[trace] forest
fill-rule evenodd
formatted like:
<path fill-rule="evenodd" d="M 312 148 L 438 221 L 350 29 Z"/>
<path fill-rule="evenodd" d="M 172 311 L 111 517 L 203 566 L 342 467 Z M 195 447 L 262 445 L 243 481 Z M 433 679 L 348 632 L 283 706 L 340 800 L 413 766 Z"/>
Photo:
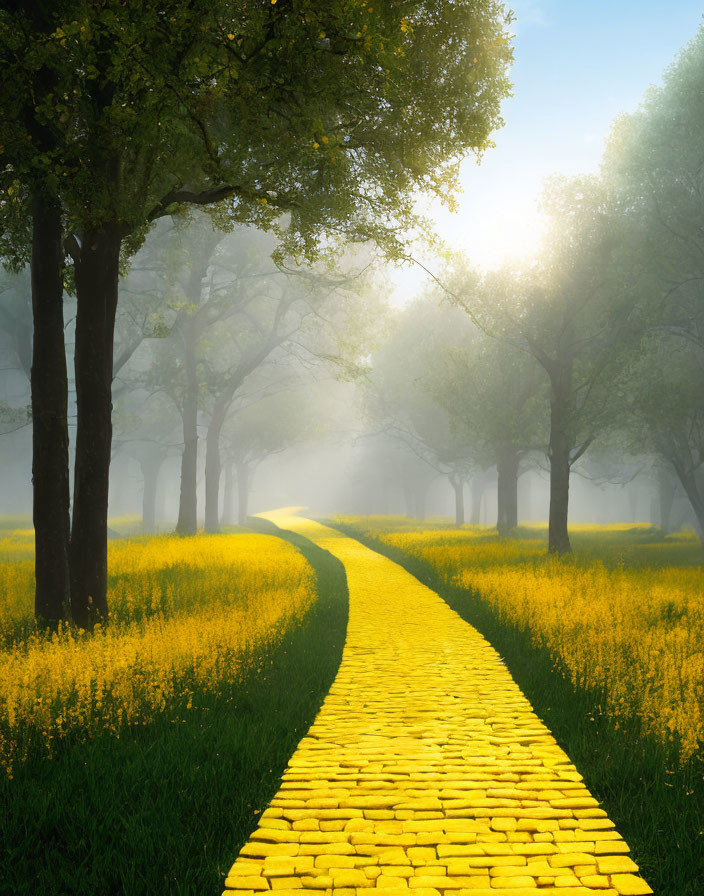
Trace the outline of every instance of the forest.
<path fill-rule="evenodd" d="M 530 27 L 548 29 L 530 3 L 513 12 L 497 0 L 174 0 L 44 0 L 0 9 L 0 677 L 0 844 L 13 861 L 0 892 L 44 894 L 238 892 L 353 896 L 360 888 L 421 889 L 419 896 L 512 892 L 696 895 L 704 884 L 702 829 L 704 699 L 704 25 L 699 25 L 632 107 L 612 116 L 592 166 L 542 177 L 534 214 L 499 259 L 488 262 L 461 222 L 474 201 L 467 164 L 482 178 L 520 106 Z M 460 213 L 454 234 L 441 224 Z"/>

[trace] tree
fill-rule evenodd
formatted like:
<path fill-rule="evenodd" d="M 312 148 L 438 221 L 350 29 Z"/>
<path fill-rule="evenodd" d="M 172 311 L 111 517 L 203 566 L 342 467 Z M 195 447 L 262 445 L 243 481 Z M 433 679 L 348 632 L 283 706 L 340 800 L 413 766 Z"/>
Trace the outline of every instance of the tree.
<path fill-rule="evenodd" d="M 249 509 L 249 498 L 255 472 L 261 463 L 269 458 L 306 441 L 319 438 L 325 434 L 325 405 L 320 396 L 311 393 L 310 382 L 307 387 L 279 388 L 272 384 L 274 391 L 253 400 L 245 398 L 240 408 L 236 408 L 226 421 L 223 433 L 225 465 L 234 467 L 237 488 L 238 508 L 237 520 L 240 525 L 246 525 Z M 228 501 L 224 508 L 229 512 Z"/>
<path fill-rule="evenodd" d="M 0 21 L 0 57 L 6 96 L 0 128 L 4 157 L 0 180 L 6 257 L 26 259 L 33 226 L 35 338 L 50 345 L 35 378 L 37 415 L 50 429 L 37 428 L 37 478 L 67 483 L 63 406 L 66 384 L 59 318 L 64 245 L 71 255 L 78 305 L 75 358 L 78 415 L 71 555 L 71 607 L 76 620 L 87 626 L 105 611 L 107 493 L 114 321 L 121 254 L 130 252 L 153 220 L 182 204 L 207 204 L 228 198 L 236 220 L 278 229 L 281 239 L 301 253 L 313 254 L 320 239 L 339 233 L 380 240 L 392 251 L 398 244 L 398 225 L 412 220 L 412 193 L 419 188 L 447 197 L 452 191 L 458 157 L 470 150 L 482 152 L 499 120 L 499 103 L 509 90 L 505 71 L 511 56 L 503 7 L 494 0 L 419 0 L 404 7 L 402 16 L 390 0 L 368 6 L 343 0 L 304 6 L 289 2 L 209 0 L 142 5 L 112 0 L 99 4 L 49 1 L 2 10 Z M 59 555 L 67 551 L 67 501 L 64 485 L 42 494 L 47 515 L 37 517 L 38 558 L 45 538 L 59 540 Z"/>
<path fill-rule="evenodd" d="M 368 379 L 367 406 L 373 421 L 390 437 L 402 444 L 437 473 L 447 477 L 455 495 L 455 517 L 458 527 L 464 523 L 464 485 L 476 462 L 465 435 L 455 425 L 453 416 L 436 397 L 437 381 L 432 372 L 448 351 L 461 348 L 470 337 L 472 326 L 461 313 L 449 306 L 441 307 L 431 297 L 412 302 L 398 315 L 394 332 L 372 360 L 372 369 Z"/>
<path fill-rule="evenodd" d="M 554 178 L 547 186 L 543 204 L 549 223 L 539 262 L 526 271 L 511 266 L 487 275 L 478 287 L 473 277 L 465 289 L 460 278 L 452 287 L 452 294 L 484 331 L 530 354 L 545 372 L 550 386 L 550 419 L 548 453 L 550 473 L 549 550 L 563 555 L 571 550 L 568 532 L 569 485 L 571 469 L 609 422 L 616 408 L 609 387 L 609 377 L 615 377 L 619 364 L 625 363 L 627 342 L 638 338 L 631 314 L 634 306 L 632 294 L 618 279 L 615 257 L 616 244 L 606 189 L 596 177 Z"/>
<path fill-rule="evenodd" d="M 692 507 L 700 534 L 704 533 L 704 443 L 702 439 L 704 379 L 704 213 L 701 198 L 704 187 L 704 27 L 698 33 L 667 72 L 662 87 L 649 91 L 637 113 L 622 117 L 614 127 L 604 161 L 604 175 L 608 179 L 624 239 L 626 260 L 624 279 L 637 286 L 642 329 L 648 334 L 627 368 L 621 384 L 629 414 L 634 451 L 652 449 L 676 477 Z M 658 475 L 663 527 L 666 531 L 675 494 L 671 477 L 661 468 Z"/>
<path fill-rule="evenodd" d="M 463 442 L 469 446 L 478 467 L 497 466 L 497 531 L 504 537 L 518 525 L 518 483 L 521 461 L 544 445 L 545 396 L 537 364 L 531 356 L 477 330 L 464 345 L 447 352 L 439 360 L 431 377 L 433 396 L 449 414 Z"/>

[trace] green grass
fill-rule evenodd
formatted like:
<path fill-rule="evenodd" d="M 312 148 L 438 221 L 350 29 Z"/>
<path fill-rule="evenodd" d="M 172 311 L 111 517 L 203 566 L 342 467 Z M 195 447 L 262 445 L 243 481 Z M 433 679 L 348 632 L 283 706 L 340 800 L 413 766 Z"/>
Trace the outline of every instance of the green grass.
<path fill-rule="evenodd" d="M 517 683 L 584 777 L 588 787 L 601 802 L 631 848 L 634 857 L 656 894 L 671 896 L 700 896 L 704 891 L 704 761 L 700 754 L 683 767 L 678 764 L 674 747 L 669 748 L 642 734 L 638 719 L 618 719 L 620 727 L 602 709 L 604 698 L 598 690 L 576 689 L 546 650 L 532 645 L 530 630 L 520 631 L 500 621 L 487 604 L 470 591 L 446 584 L 429 564 L 373 537 L 374 518 L 366 520 L 364 530 L 338 519 L 329 523 L 404 567 L 426 585 L 439 593 L 460 616 L 479 630 L 499 652 Z M 595 556 L 630 556 L 647 565 L 649 539 L 655 536 L 642 530 L 595 540 L 576 532 L 574 549 L 591 551 Z M 666 555 L 685 560 L 678 547 L 683 541 L 691 555 L 702 549 L 688 540 L 675 538 Z M 379 534 L 395 531 L 389 518 L 384 518 Z M 663 562 L 663 554 L 658 554 L 658 566 Z"/>
<path fill-rule="evenodd" d="M 188 714 L 166 711 L 156 723 L 128 728 L 118 739 L 107 734 L 85 743 L 63 743 L 51 759 L 36 755 L 17 768 L 13 780 L 0 779 L 0 853 L 3 857 L 0 892 L 20 896 L 88 896 L 112 894 L 218 894 L 224 877 L 279 785 L 287 761 L 312 722 L 338 669 L 345 637 L 348 606 L 346 580 L 342 565 L 334 557 L 302 540 L 294 540 L 317 572 L 318 598 L 304 625 L 289 632 L 257 672 L 258 657 L 251 657 L 250 670 L 238 685 L 198 696 Z"/>

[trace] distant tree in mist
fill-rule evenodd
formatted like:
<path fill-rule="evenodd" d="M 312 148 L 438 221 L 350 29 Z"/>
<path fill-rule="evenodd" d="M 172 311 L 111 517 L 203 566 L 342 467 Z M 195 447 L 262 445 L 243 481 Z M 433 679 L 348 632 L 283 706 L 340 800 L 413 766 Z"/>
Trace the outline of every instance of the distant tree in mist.
<path fill-rule="evenodd" d="M 367 413 L 370 419 L 370 430 L 380 432 L 400 444 L 438 474 L 447 478 L 455 494 L 455 517 L 458 526 L 464 522 L 464 490 L 467 479 L 478 463 L 470 440 L 456 427 L 452 412 L 432 394 L 438 383 L 434 371 L 442 364 L 445 352 L 460 348 L 469 338 L 472 327 L 459 311 L 448 306 L 441 307 L 431 298 L 415 300 L 398 312 L 389 337 L 378 352 L 373 355 L 365 389 Z"/>
<path fill-rule="evenodd" d="M 465 343 L 440 354 L 429 376 L 433 397 L 450 415 L 455 432 L 469 448 L 478 468 L 497 467 L 497 530 L 503 537 L 518 525 L 518 482 L 522 464 L 545 446 L 547 394 L 537 362 L 531 355 L 506 342 L 488 335 L 477 329 Z"/>

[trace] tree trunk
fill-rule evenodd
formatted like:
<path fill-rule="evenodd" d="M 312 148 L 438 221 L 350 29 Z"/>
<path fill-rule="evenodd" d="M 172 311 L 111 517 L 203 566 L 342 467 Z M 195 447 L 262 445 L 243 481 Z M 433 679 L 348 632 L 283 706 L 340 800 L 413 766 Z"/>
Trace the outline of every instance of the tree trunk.
<path fill-rule="evenodd" d="M 61 213 L 57 202 L 39 194 L 34 198 L 31 273 L 33 318 L 34 322 L 31 376 L 31 397 L 33 422 L 32 439 L 33 517 L 35 532 L 35 613 L 38 620 L 54 625 L 60 620 L 68 618 L 70 599 L 69 559 L 70 513 L 69 467 L 68 462 L 69 441 L 67 419 L 68 384 L 64 338 L 63 299 L 63 258 Z"/>
<path fill-rule="evenodd" d="M 197 425 L 198 411 L 198 384 L 196 362 L 195 334 L 187 327 L 183 334 L 185 345 L 184 360 L 185 364 L 186 386 L 182 416 L 184 443 L 181 466 L 180 497 L 178 518 L 176 530 L 180 535 L 194 535 L 197 531 L 197 471 L 198 437 Z"/>
<path fill-rule="evenodd" d="M 669 534 L 673 531 L 672 524 L 672 512 L 677 488 L 676 481 L 670 472 L 661 466 L 658 470 L 657 475 L 657 488 L 659 524 L 663 535 Z"/>
<path fill-rule="evenodd" d="M 474 476 L 470 485 L 471 505 L 470 523 L 476 526 L 480 524 L 481 514 L 481 505 L 484 489 L 484 485 L 478 476 Z"/>
<path fill-rule="evenodd" d="M 215 406 L 207 434 L 205 472 L 205 531 L 211 533 L 219 533 L 220 521 L 219 495 L 220 491 L 221 465 L 219 443 L 227 405 L 219 403 Z"/>
<path fill-rule="evenodd" d="M 144 481 L 142 508 L 142 530 L 145 534 L 155 532 L 157 527 L 156 510 L 156 500 L 160 470 L 165 456 L 161 453 L 155 453 L 139 459 Z"/>
<path fill-rule="evenodd" d="M 549 454 L 550 462 L 550 492 L 548 550 L 561 556 L 572 551 L 568 533 L 568 520 L 571 441 L 569 433 L 569 416 L 572 391 L 572 366 L 568 363 L 555 368 L 551 376 L 551 408 Z"/>
<path fill-rule="evenodd" d="M 498 510 L 497 529 L 500 536 L 504 537 L 518 525 L 518 483 L 519 459 L 515 451 L 507 451 L 501 454 L 497 463 L 497 500 Z"/>
<path fill-rule="evenodd" d="M 684 491 L 693 512 L 695 528 L 700 539 L 704 545 L 704 493 L 698 480 L 696 473 L 683 470 L 678 464 L 673 464 L 678 479 Z"/>
<path fill-rule="evenodd" d="M 231 462 L 227 462 L 225 469 L 223 503 L 221 518 L 221 525 L 230 525 L 233 517 L 232 512 L 234 493 L 234 485 L 233 466 Z"/>
<path fill-rule="evenodd" d="M 237 463 L 236 467 L 237 477 L 238 503 L 238 524 L 242 526 L 246 525 L 248 514 L 249 490 L 250 485 L 249 480 L 249 470 L 246 463 Z"/>
<path fill-rule="evenodd" d="M 455 524 L 458 529 L 464 524 L 465 520 L 464 491 L 464 480 L 453 474 L 448 477 L 454 491 L 455 501 Z"/>
<path fill-rule="evenodd" d="M 89 231 L 84 235 L 79 258 L 75 265 L 77 304 L 75 339 L 75 370 L 77 413 L 76 452 L 74 476 L 74 497 L 70 549 L 71 591 L 71 607 L 73 619 L 79 626 L 90 629 L 98 620 L 107 618 L 107 526 L 109 475 L 112 433 L 112 373 L 114 328 L 117 303 L 121 236 L 117 224 L 107 224 L 102 229 Z"/>

